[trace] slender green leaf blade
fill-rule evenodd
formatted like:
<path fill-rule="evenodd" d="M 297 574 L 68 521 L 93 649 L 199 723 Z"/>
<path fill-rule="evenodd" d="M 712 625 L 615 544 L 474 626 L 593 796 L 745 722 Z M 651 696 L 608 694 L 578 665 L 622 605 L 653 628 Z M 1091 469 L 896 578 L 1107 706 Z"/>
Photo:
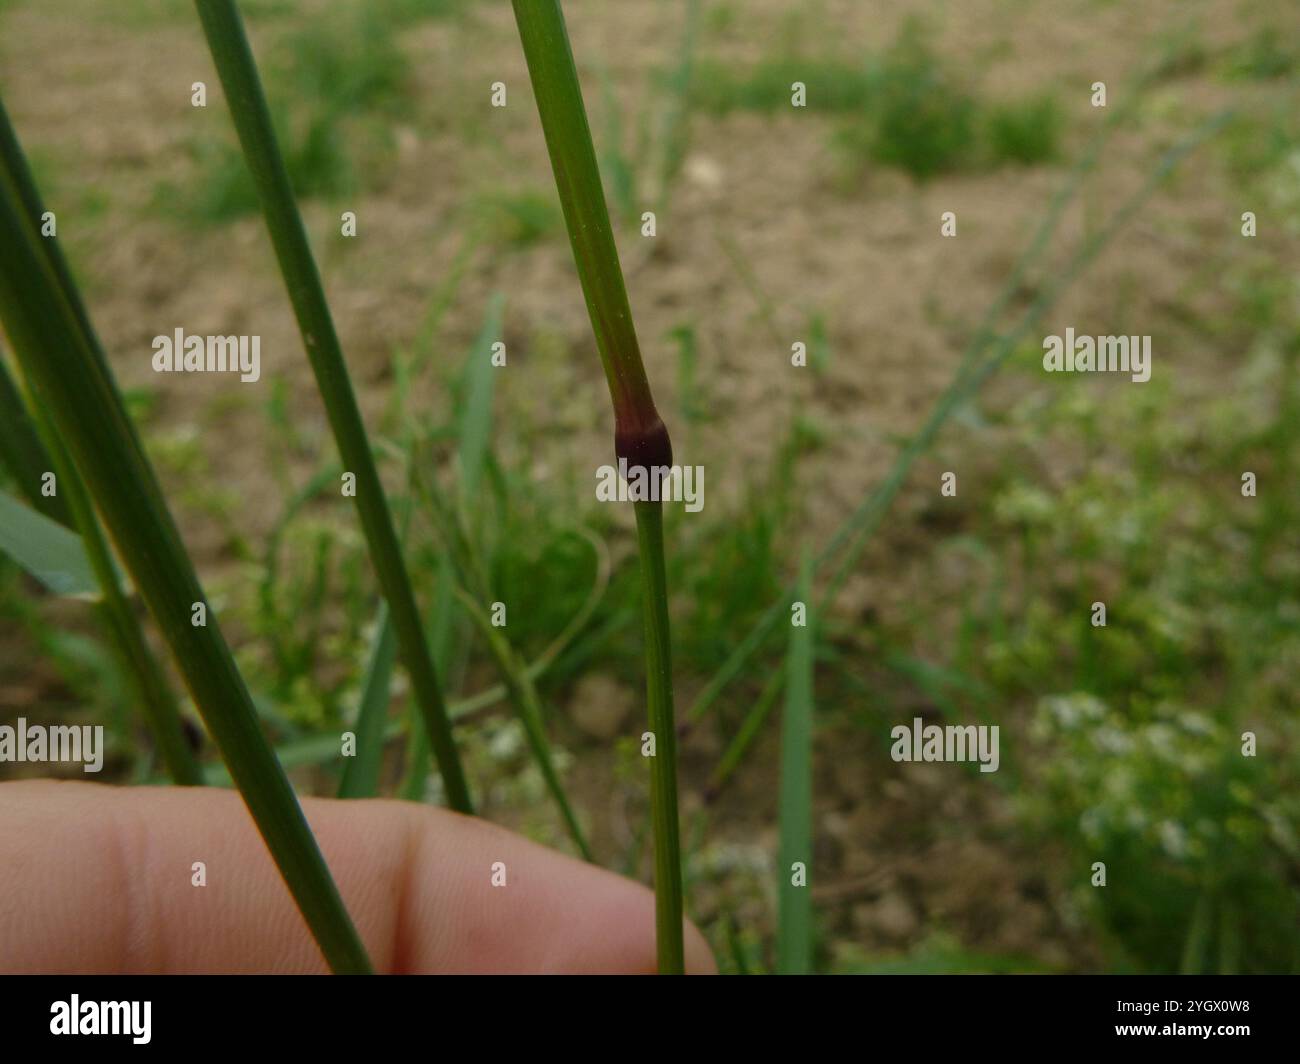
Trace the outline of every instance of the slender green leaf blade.
<path fill-rule="evenodd" d="M 59 493 L 48 497 L 40 490 L 44 474 L 53 470 L 53 463 L 41 441 L 17 386 L 12 377 L 0 350 L 0 458 L 28 500 L 43 514 L 70 528 L 73 520 L 64 499 Z"/>
<path fill-rule="evenodd" d="M 585 860 L 593 861 L 592 853 L 557 772 L 546 736 L 540 700 L 525 668 L 504 636 L 494 628 L 481 606 L 462 590 L 456 589 L 462 605 L 475 624 L 487 645 L 498 668 L 524 730 L 532 753 L 547 787 L 555 801 L 572 839 Z"/>
<path fill-rule="evenodd" d="M 475 498 L 488 452 L 491 430 L 495 374 L 491 359 L 493 343 L 501 338 L 504 296 L 498 293 L 491 298 L 482 327 L 472 347 L 466 368 L 466 390 L 465 405 L 459 427 L 460 440 L 458 449 L 462 495 L 468 499 Z"/>
<path fill-rule="evenodd" d="M 457 426 L 458 460 L 462 505 L 471 512 L 479 495 L 478 489 L 489 452 L 495 375 L 491 360 L 491 344 L 501 336 L 504 296 L 495 294 L 489 301 L 483 324 L 469 351 L 463 373 L 466 400 Z M 448 675 L 454 647 L 459 646 L 460 633 L 455 610 L 455 579 L 451 559 L 445 553 L 439 559 L 430 630 L 434 663 L 440 675 Z M 408 748 L 408 765 L 402 785 L 402 795 L 411 800 L 420 800 L 424 791 L 425 766 L 428 758 L 429 744 L 422 723 L 417 719 L 413 722 Z"/>
<path fill-rule="evenodd" d="M 93 600 L 100 598 L 100 589 L 79 536 L 5 492 L 0 491 L 0 549 L 31 575 L 56 595 Z"/>
<path fill-rule="evenodd" d="M 781 974 L 808 974 L 812 969 L 812 907 L 809 881 L 812 859 L 812 741 L 814 620 L 811 602 L 811 560 L 806 553 L 802 563 L 799 594 L 805 608 L 804 624 L 792 624 L 787 660 L 786 699 L 782 730 L 779 810 L 778 913 L 777 970 Z"/>
<path fill-rule="evenodd" d="M 715 797 L 738 767 L 765 723 L 781 691 L 782 670 L 775 668 L 761 692 L 740 725 L 710 778 L 709 795 Z"/>
<path fill-rule="evenodd" d="M 220 79 L 244 156 L 260 199 L 271 240 L 336 443 L 346 468 L 356 477 L 356 507 L 378 580 L 391 614 L 399 646 L 443 781 L 449 806 L 461 812 L 472 813 L 472 801 L 451 730 L 451 725 L 413 590 L 321 280 L 274 131 L 268 104 L 240 15 L 232 0 L 196 0 L 196 7 Z"/>
<path fill-rule="evenodd" d="M 391 677 L 396 653 L 396 642 L 386 604 L 381 603 L 377 619 L 376 631 L 364 675 L 360 704 L 355 730 L 356 738 L 356 754 L 347 760 L 338 791 L 338 798 L 361 798 L 374 796 L 378 790 L 385 734 L 386 713 L 389 703 Z"/>

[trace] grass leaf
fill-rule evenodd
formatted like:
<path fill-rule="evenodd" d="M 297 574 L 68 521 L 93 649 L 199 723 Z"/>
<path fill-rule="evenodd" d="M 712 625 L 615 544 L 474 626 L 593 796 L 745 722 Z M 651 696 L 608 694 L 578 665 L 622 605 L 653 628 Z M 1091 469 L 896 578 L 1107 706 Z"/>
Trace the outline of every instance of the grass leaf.
<path fill-rule="evenodd" d="M 504 297 L 495 293 L 490 300 L 483 324 L 469 351 L 463 373 L 464 399 L 462 413 L 457 425 L 458 459 L 462 507 L 468 512 L 473 510 L 478 496 L 477 490 L 489 452 L 495 368 L 491 365 L 491 345 L 501 334 Z M 455 648 L 461 646 L 459 619 L 455 612 L 455 577 L 452 562 L 445 551 L 438 561 L 436 588 L 432 610 L 431 637 L 435 663 L 441 674 L 446 675 Z M 419 800 L 423 794 L 429 741 L 420 722 L 414 721 L 408 751 L 408 763 L 401 790 L 406 799 Z"/>
<path fill-rule="evenodd" d="M 589 862 L 594 860 L 590 848 L 556 771 L 546 735 L 540 699 L 526 669 L 504 636 L 494 627 L 480 605 L 459 587 L 457 593 L 462 606 L 471 618 L 489 648 L 524 729 L 530 749 L 546 784 L 554 799 L 572 839 L 583 858 Z"/>
<path fill-rule="evenodd" d="M 17 386 L 0 351 L 0 458 L 29 502 L 43 514 L 67 528 L 72 527 L 72 517 L 62 495 L 46 496 L 41 492 L 42 474 L 54 470 L 53 462 L 41 441 Z"/>
<path fill-rule="evenodd" d="M 396 652 L 396 643 L 386 604 L 381 602 L 377 616 L 375 634 L 365 669 L 355 730 L 356 738 L 355 756 L 348 759 L 338 789 L 338 798 L 357 798 L 372 797 L 377 793 L 385 738 L 386 713 L 389 703 L 391 678 Z"/>
<path fill-rule="evenodd" d="M 781 974 L 809 974 L 812 969 L 812 910 L 810 882 L 812 858 L 812 738 L 815 619 L 811 602 L 811 558 L 806 552 L 801 564 L 798 595 L 805 612 L 803 625 L 792 624 L 786 666 L 786 702 L 782 728 L 779 797 L 779 824 L 777 973 Z M 795 882 L 797 868 L 802 871 L 801 881 Z"/>
<path fill-rule="evenodd" d="M 80 538 L 59 523 L 33 509 L 6 492 L 0 491 L 0 549 L 31 575 L 56 595 L 95 600 L 100 599 L 101 593 Z"/>
<path fill-rule="evenodd" d="M 458 455 L 461 484 L 461 497 L 467 501 L 475 498 L 488 453 L 491 433 L 495 368 L 491 363 L 492 345 L 501 338 L 505 297 L 498 292 L 492 296 L 481 328 L 474 342 L 467 360 L 464 406 L 459 425 L 459 446 Z"/>
<path fill-rule="evenodd" d="M 396 631 L 399 646 L 443 780 L 449 806 L 461 812 L 473 812 L 469 791 L 452 735 L 450 721 L 426 638 L 418 607 L 318 271 L 294 197 L 259 76 L 239 14 L 232 0 L 196 0 L 197 8 L 247 162 L 259 194 L 272 242 L 340 455 L 356 481 L 355 501 L 373 564 Z"/>

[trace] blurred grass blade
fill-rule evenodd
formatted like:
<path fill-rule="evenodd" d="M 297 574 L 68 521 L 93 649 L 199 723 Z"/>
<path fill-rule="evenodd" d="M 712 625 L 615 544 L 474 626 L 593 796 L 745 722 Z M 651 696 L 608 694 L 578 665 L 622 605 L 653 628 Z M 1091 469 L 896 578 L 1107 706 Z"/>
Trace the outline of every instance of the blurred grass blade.
<path fill-rule="evenodd" d="M 783 670 L 775 669 L 740 725 L 710 778 L 707 795 L 710 800 L 717 797 L 743 759 L 753 741 L 761 731 L 782 689 Z"/>
<path fill-rule="evenodd" d="M 1217 971 L 1220 975 L 1240 975 L 1241 963 L 1241 940 L 1240 927 L 1232 903 L 1225 898 L 1219 897 L 1219 909 L 1220 909 L 1218 954 L 1219 960 Z"/>
<path fill-rule="evenodd" d="M 494 627 L 480 605 L 459 587 L 457 593 L 462 605 L 475 624 L 492 654 L 525 732 L 530 749 L 546 784 L 560 811 L 570 835 L 582 857 L 589 862 L 595 860 L 555 768 L 546 734 L 540 700 L 524 666 L 506 639 Z"/>
<path fill-rule="evenodd" d="M 694 81 L 696 54 L 702 20 L 703 0 L 687 0 L 681 39 L 678 46 L 678 63 L 668 79 L 669 110 L 664 120 L 659 148 L 658 185 L 655 195 L 655 212 L 661 220 L 667 213 L 673 185 L 686 159 L 690 141 L 690 119 L 692 86 Z"/>
<path fill-rule="evenodd" d="M 669 435 L 655 407 L 643 365 L 566 26 L 558 0 L 513 0 L 513 8 L 578 274 L 614 408 L 616 454 L 631 469 L 649 470 L 673 465 Z M 676 774 L 676 733 L 673 715 L 670 642 L 661 502 L 635 502 L 642 584 L 649 721 L 656 745 L 651 764 L 651 799 L 655 841 L 656 930 L 660 973 L 680 973 L 684 970 L 682 884 Z"/>
<path fill-rule="evenodd" d="M 64 287 L 51 239 L 41 237 L 22 188 L 34 187 L 4 110 L 0 108 L 0 248 L 0 313 L 24 374 L 66 445 L 119 551 L 170 648 L 268 847 L 328 963 L 337 971 L 369 972 L 370 964 L 288 781 L 260 729 L 253 705 L 214 615 L 199 627 L 191 624 L 192 606 L 206 599 L 115 384 L 74 291 Z"/>
<path fill-rule="evenodd" d="M 5 492 L 0 491 L 0 549 L 55 595 L 97 600 L 101 597 L 101 591 L 80 537 L 60 524 Z"/>
<path fill-rule="evenodd" d="M 1195 904 L 1185 937 L 1180 968 L 1180 973 L 1184 975 L 1196 975 L 1208 971 L 1207 958 L 1212 931 L 1212 898 L 1208 888 L 1202 888 Z"/>
<path fill-rule="evenodd" d="M 373 797 L 378 791 L 385 735 L 386 713 L 389 704 L 391 678 L 396 652 L 396 639 L 389 619 L 387 604 L 381 602 L 376 622 L 376 630 L 364 674 L 360 704 L 355 727 L 356 741 L 355 757 L 347 759 L 338 790 L 338 798 L 356 798 Z"/>
<path fill-rule="evenodd" d="M 431 649 L 439 675 L 448 676 L 455 652 L 458 647 L 457 615 L 455 610 L 454 575 L 451 561 L 444 556 L 438 559 L 430 627 Z M 430 754 L 430 746 L 426 728 L 418 705 L 413 703 L 407 742 L 405 774 L 400 787 L 400 796 L 411 801 L 424 801 L 426 796 L 427 767 Z M 449 706 L 449 714 L 454 721 L 455 717 Z"/>
<path fill-rule="evenodd" d="M 0 351 L 0 458 L 29 502 L 45 516 L 68 528 L 72 527 L 72 516 L 62 495 L 46 496 L 41 491 L 42 474 L 53 470 L 53 463 L 39 438 L 25 404 Z"/>
<path fill-rule="evenodd" d="M 459 460 L 461 499 L 466 504 L 477 497 L 478 488 L 487 457 L 491 432 L 494 388 L 496 373 L 491 361 L 492 344 L 501 338 L 505 298 L 498 292 L 491 297 L 482 327 L 473 344 L 466 368 L 464 407 L 459 426 Z"/>
<path fill-rule="evenodd" d="M 461 812 L 472 812 L 472 803 L 412 587 L 321 282 L 275 135 L 265 96 L 239 14 L 232 0 L 196 0 L 196 7 L 265 216 L 267 226 L 339 452 L 348 471 L 356 475 L 356 505 L 383 596 L 387 601 L 399 646 L 443 780 L 449 806 Z"/>
<path fill-rule="evenodd" d="M 495 374 L 491 361 L 491 345 L 501 336 L 505 297 L 497 292 L 490 299 L 482 326 L 468 353 L 462 377 L 464 396 L 461 416 L 457 424 L 458 460 L 462 506 L 466 512 L 471 511 L 489 450 Z M 432 615 L 431 631 L 435 665 L 445 676 L 459 632 L 455 603 L 455 578 L 451 561 L 444 554 L 439 560 Z M 425 770 L 428 754 L 428 741 L 421 723 L 414 721 L 409 739 L 406 775 L 402 785 L 403 797 L 418 801 L 423 795 Z"/>
<path fill-rule="evenodd" d="M 798 594 L 806 609 L 804 626 L 792 625 L 786 667 L 786 702 L 782 728 L 779 812 L 779 826 L 777 970 L 779 974 L 810 974 L 812 967 L 812 911 L 810 879 L 812 858 L 812 748 L 814 615 L 811 602 L 811 559 L 805 551 L 801 566 Z M 795 868 L 802 870 L 802 882 L 795 885 Z"/>
<path fill-rule="evenodd" d="M 585 602 L 569 621 L 564 630 L 540 655 L 525 667 L 524 672 L 534 682 L 551 667 L 584 627 L 602 598 L 607 587 L 610 573 L 610 561 L 607 550 L 601 541 L 589 536 L 591 542 L 598 546 L 598 569 L 596 578 Z M 278 745 L 274 750 L 281 764 L 287 768 L 321 763 L 338 757 L 338 738 L 327 733 Z M 504 684 L 498 684 L 465 698 L 449 704 L 449 713 L 453 720 L 461 720 L 488 709 L 509 696 Z M 209 785 L 229 786 L 231 782 L 228 770 L 221 764 L 205 766 L 205 779 Z M 384 722 L 383 739 L 389 741 L 400 737 L 408 726 L 401 718 Z M 255 692 L 254 701 L 259 705 L 262 701 Z"/>
<path fill-rule="evenodd" d="M 381 600 L 375 619 L 373 640 L 364 670 L 355 730 L 356 746 L 353 757 L 348 759 L 340 780 L 338 798 L 362 798 L 375 796 L 378 792 L 386 736 L 387 712 L 391 697 L 391 682 L 396 653 L 396 635 L 393 629 L 387 603 Z M 403 544 L 406 539 L 412 507 L 409 487 L 401 515 Z"/>
<path fill-rule="evenodd" d="M 524 667 L 524 673 L 533 683 L 551 667 L 585 626 L 603 598 L 609 582 L 611 563 L 608 551 L 603 542 L 588 534 L 583 533 L 597 553 L 597 573 L 587 598 L 562 631 L 538 657 Z M 337 757 L 339 746 L 337 736 L 326 734 L 293 741 L 276 747 L 277 759 L 286 767 L 319 764 Z M 453 720 L 461 720 L 491 707 L 509 695 L 504 684 L 497 684 L 473 695 L 449 704 L 449 713 Z M 205 779 L 211 785 L 229 786 L 231 779 L 223 765 L 215 764 L 205 767 Z M 386 742 L 402 736 L 406 723 L 401 718 L 384 722 L 382 738 Z"/>

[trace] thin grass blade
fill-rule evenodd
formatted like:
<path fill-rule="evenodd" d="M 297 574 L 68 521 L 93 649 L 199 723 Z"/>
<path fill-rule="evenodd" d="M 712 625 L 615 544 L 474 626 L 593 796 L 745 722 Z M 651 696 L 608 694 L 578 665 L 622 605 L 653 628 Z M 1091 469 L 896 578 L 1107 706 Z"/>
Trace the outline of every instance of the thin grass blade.
<path fill-rule="evenodd" d="M 241 18 L 232 0 L 196 0 L 197 10 L 263 210 L 274 249 L 340 455 L 348 471 L 356 475 L 356 506 L 383 595 L 387 601 L 399 646 L 443 781 L 448 803 L 456 811 L 473 812 L 469 791 L 452 735 L 451 724 L 393 522 L 321 282 L 273 128 L 271 116 Z"/>
<path fill-rule="evenodd" d="M 43 473 L 54 471 L 52 460 L 40 440 L 17 385 L 12 377 L 0 350 L 0 458 L 29 502 L 41 513 L 66 528 L 72 528 L 72 516 L 63 497 L 57 494 L 48 497 L 41 490 Z"/>
<path fill-rule="evenodd" d="M 356 755 L 347 760 L 338 790 L 339 799 L 373 797 L 378 791 L 385 735 L 386 713 L 389 704 L 391 677 L 396 654 L 396 639 L 389 619 L 387 604 L 381 602 L 376 620 L 375 634 L 363 676 L 362 691 L 356 725 Z"/>
<path fill-rule="evenodd" d="M 481 328 L 472 346 L 466 367 L 465 403 L 459 425 L 458 461 L 460 474 L 460 493 L 463 507 L 471 504 L 476 497 L 489 450 L 491 434 L 496 371 L 491 360 L 492 344 L 501 338 L 505 301 L 504 296 L 498 292 L 491 297 Z"/>
<path fill-rule="evenodd" d="M 459 587 L 457 593 L 462 606 L 470 617 L 490 650 L 524 730 L 531 751 L 549 791 L 554 799 L 572 839 L 582 857 L 589 862 L 595 860 L 557 772 L 546 735 L 540 699 L 527 671 L 509 643 L 493 625 L 479 604 Z"/>
<path fill-rule="evenodd" d="M 93 601 L 100 599 L 102 594 L 84 547 L 78 535 L 4 491 L 0 491 L 0 549 L 53 594 Z"/>
<path fill-rule="evenodd" d="M 478 487 L 489 451 L 494 385 L 494 368 L 491 363 L 491 344 L 500 337 L 505 297 L 498 293 L 491 298 L 480 330 L 469 351 L 463 373 L 465 400 L 457 426 L 457 452 L 462 510 L 472 515 Z M 459 619 L 454 607 L 456 579 L 451 561 L 445 554 L 439 558 L 431 627 L 434 659 L 440 674 L 446 675 L 454 647 L 460 646 Z M 418 800 L 423 795 L 429 746 L 423 727 L 418 720 L 413 722 L 408 748 L 407 767 L 401 793 L 410 800 Z M 427 343 L 432 344 L 431 331 Z"/>
<path fill-rule="evenodd" d="M 710 799 L 715 798 L 725 786 L 742 761 L 754 740 L 760 733 L 782 689 L 781 681 L 786 677 L 782 669 L 774 669 L 771 675 L 733 736 L 721 759 L 710 777 L 707 795 Z"/>
<path fill-rule="evenodd" d="M 812 908 L 809 881 L 812 858 L 812 751 L 814 618 L 811 601 L 811 559 L 805 552 L 801 567 L 798 594 L 805 607 L 804 625 L 792 625 L 786 665 L 786 697 L 781 740 L 781 769 L 779 791 L 779 824 L 777 969 L 779 974 L 809 974 L 812 969 Z"/>

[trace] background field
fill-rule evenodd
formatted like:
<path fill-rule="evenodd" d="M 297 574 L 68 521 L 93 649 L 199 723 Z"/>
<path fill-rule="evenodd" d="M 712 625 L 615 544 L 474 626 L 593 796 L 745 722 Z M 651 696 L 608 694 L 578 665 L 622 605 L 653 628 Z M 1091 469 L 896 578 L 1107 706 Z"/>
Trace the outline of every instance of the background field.
<path fill-rule="evenodd" d="M 669 557 L 678 706 L 682 715 L 800 568 L 889 475 L 949 384 L 1055 195 L 1116 110 L 1123 113 L 1041 260 L 1017 282 L 992 328 L 1009 331 L 1178 141 L 1226 108 L 1229 118 L 1161 187 L 909 466 L 893 505 L 849 571 L 820 570 L 816 598 L 831 596 L 815 630 L 814 845 L 810 874 L 819 970 L 1291 971 L 1300 968 L 1299 599 L 1296 469 L 1300 454 L 1300 8 L 1284 0 L 1025 0 L 862 4 L 851 0 L 568 0 L 565 5 L 648 371 L 681 462 L 705 467 L 704 511 L 670 508 Z M 595 469 L 613 457 L 608 404 L 508 3 L 493 0 L 248 0 L 242 3 L 349 363 L 399 514 L 411 497 L 406 551 L 449 688 L 462 701 L 498 683 L 489 657 L 449 592 L 443 499 L 460 515 L 492 597 L 508 603 L 510 639 L 531 662 L 592 602 L 596 603 L 539 681 L 565 781 L 602 864 L 649 876 L 639 600 L 631 509 L 595 501 Z M 205 586 L 300 792 L 334 794 L 375 621 L 376 589 L 353 510 L 337 493 L 337 457 L 193 8 L 186 0 L 0 0 L 0 86 Z M 788 630 L 784 622 L 681 739 L 688 904 L 728 971 L 773 967 L 781 692 Z M 52 596 L 0 558 L 0 717 L 113 725 L 108 777 L 126 783 L 160 775 L 125 684 L 83 603 Z M 513 715 L 498 701 L 464 714 L 458 732 L 482 813 L 561 849 L 569 845 Z M 888 729 L 915 718 L 1001 725 L 1001 771 L 892 762 Z M 152 373 L 151 340 L 180 326 L 190 333 L 259 333 L 261 382 Z M 1043 335 L 1150 334 L 1152 381 L 1043 374 Z M 393 741 L 381 790 L 437 802 L 438 780 Z M 391 725 L 403 733 L 409 709 L 401 671 L 392 682 Z M 479 373 L 496 338 L 507 343 L 507 368 Z M 208 107 L 190 106 L 192 82 L 208 83 Z M 807 108 L 789 106 L 794 80 L 807 83 Z M 792 342 L 807 343 L 809 366 L 790 366 Z M 940 236 L 941 212 L 956 212 L 958 236 Z M 942 472 L 957 472 L 957 497 L 940 496 Z M 1107 887 L 1090 886 L 1092 862 L 1107 863 Z M 1096 600 L 1108 604 L 1107 628 L 1088 623 Z M 488 106 L 495 81 L 507 84 L 508 106 Z M 1241 496 L 1242 472 L 1258 475 L 1258 497 Z M 1240 756 L 1245 730 L 1258 735 L 1258 757 Z M 338 233 L 346 210 L 359 219 L 355 240 Z M 1107 83 L 1108 107 L 1090 106 L 1095 81 Z M 657 212 L 657 236 L 640 235 L 644 210 Z M 1257 214 L 1258 236 L 1241 236 L 1242 212 Z"/>

